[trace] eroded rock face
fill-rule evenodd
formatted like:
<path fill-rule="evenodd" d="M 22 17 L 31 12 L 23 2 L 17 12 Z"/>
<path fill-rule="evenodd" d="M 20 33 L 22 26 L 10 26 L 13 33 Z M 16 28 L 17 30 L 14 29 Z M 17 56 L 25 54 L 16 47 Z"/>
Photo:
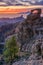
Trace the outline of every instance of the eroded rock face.
<path fill-rule="evenodd" d="M 28 60 L 24 61 L 19 61 L 14 63 L 13 65 L 43 65 L 43 18 L 40 17 L 41 11 L 41 9 L 36 9 L 32 10 L 30 15 L 28 15 L 26 20 L 22 23 L 20 23 L 16 29 L 17 39 L 17 41 L 19 41 L 21 45 L 20 49 L 21 47 L 21 51 L 23 46 L 24 51 L 27 50 L 28 52 L 28 49 L 31 53 L 31 54 Z M 32 11 L 37 10 L 37 13 L 36 14 Z M 30 49 L 31 49 L 31 50 L 30 51 Z"/>
<path fill-rule="evenodd" d="M 43 65 L 43 40 L 41 36 L 41 38 L 39 37 L 35 42 L 33 45 L 31 50 L 32 52 L 31 56 L 29 58 L 30 61 L 33 61 L 30 63 L 33 63 L 29 65 Z"/>
<path fill-rule="evenodd" d="M 40 18 L 41 10 L 42 9 L 33 9 L 32 11 L 31 9 L 31 14 L 27 16 L 27 20 L 32 20 L 30 21 Z"/>
<path fill-rule="evenodd" d="M 32 28 L 31 30 L 31 25 L 29 25 L 29 23 L 24 21 L 23 23 L 20 23 L 16 29 L 17 39 L 17 41 L 19 41 L 21 45 L 21 49 L 22 47 L 25 43 L 28 43 L 31 38 L 32 38 L 34 34 Z"/>
<path fill-rule="evenodd" d="M 31 50 L 33 55 L 37 54 L 35 55 L 40 56 L 41 56 L 42 60 L 43 58 L 43 36 L 40 32 L 39 36 L 38 34 L 37 37 L 33 45 L 32 44 L 32 49 Z"/>
<path fill-rule="evenodd" d="M 37 28 L 40 29 L 42 27 L 43 29 L 43 21 L 41 17 L 40 18 L 41 10 L 42 9 L 36 9 L 32 10 L 30 15 L 28 15 L 26 20 L 25 20 L 17 26 L 16 30 L 15 30 L 17 41 L 17 43 L 18 41 L 21 45 L 20 49 L 21 47 L 21 51 L 23 47 L 24 51 L 26 50 L 30 50 L 29 47 L 29 45 L 30 47 L 32 43 L 33 45 L 33 40 L 37 37 L 37 33 L 39 36 L 39 30 L 37 30 Z M 38 11 L 34 13 L 35 10 L 36 10 Z M 32 41 L 31 43 L 29 42 Z M 36 35 L 36 36 L 35 37 L 35 35 Z"/>

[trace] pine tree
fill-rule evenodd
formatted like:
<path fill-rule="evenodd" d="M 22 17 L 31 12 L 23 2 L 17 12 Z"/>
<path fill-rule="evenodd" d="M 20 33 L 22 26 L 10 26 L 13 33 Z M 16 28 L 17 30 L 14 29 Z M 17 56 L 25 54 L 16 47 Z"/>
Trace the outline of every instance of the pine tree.
<path fill-rule="evenodd" d="M 14 36 L 12 37 L 6 41 L 4 49 L 4 58 L 7 63 L 11 63 L 9 64 L 12 65 L 11 62 L 15 59 L 16 55 L 18 52 L 19 48 L 16 41 L 15 37 Z"/>

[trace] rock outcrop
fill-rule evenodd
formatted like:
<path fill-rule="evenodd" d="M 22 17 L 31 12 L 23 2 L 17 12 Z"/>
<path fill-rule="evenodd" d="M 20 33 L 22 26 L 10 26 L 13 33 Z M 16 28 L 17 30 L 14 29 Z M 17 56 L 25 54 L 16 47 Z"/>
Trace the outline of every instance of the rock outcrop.
<path fill-rule="evenodd" d="M 36 38 L 37 34 L 39 34 L 39 30 L 37 30 L 38 28 L 43 26 L 43 21 L 41 17 L 40 18 L 41 10 L 42 9 L 34 9 L 34 10 L 32 10 L 30 15 L 27 16 L 27 19 L 26 19 L 16 27 L 15 31 L 17 40 L 17 43 L 18 41 L 21 45 L 21 47 L 20 47 L 22 51 L 27 50 L 28 51 L 30 49 L 27 49 L 27 46 L 30 46 L 32 45 L 34 39 Z M 34 13 L 35 10 L 36 10 L 38 12 Z M 32 42 L 30 42 L 31 40 Z M 28 47 L 28 48 L 29 48 L 30 47 Z"/>
<path fill-rule="evenodd" d="M 31 52 L 30 56 L 27 60 L 23 61 L 19 61 L 14 63 L 13 65 L 43 65 L 43 19 L 40 15 L 41 13 L 41 9 L 36 9 L 32 10 L 30 15 L 28 15 L 26 20 L 23 22 L 19 24 L 21 25 L 18 25 L 17 29 L 16 27 L 17 40 L 17 42 L 18 40 L 21 45 L 21 47 L 20 47 L 22 51 L 26 51 Z M 38 12 L 33 12 L 36 11 Z"/>

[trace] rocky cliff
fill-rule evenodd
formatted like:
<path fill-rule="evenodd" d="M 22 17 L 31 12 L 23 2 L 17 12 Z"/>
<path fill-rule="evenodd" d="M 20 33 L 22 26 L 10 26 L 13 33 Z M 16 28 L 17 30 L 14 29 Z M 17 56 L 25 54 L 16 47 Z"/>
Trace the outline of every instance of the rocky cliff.
<path fill-rule="evenodd" d="M 30 44 L 33 43 L 33 40 L 36 39 L 37 34 L 39 34 L 39 31 L 37 30 L 38 28 L 43 26 L 43 20 L 40 16 L 41 12 L 41 9 L 36 9 L 34 10 L 32 10 L 30 14 L 31 15 L 28 15 L 26 19 L 16 27 L 15 31 L 17 40 L 21 45 L 21 48 L 22 52 L 24 50 L 30 51 L 26 48 L 29 48 L 26 46 L 28 46 L 32 45 Z M 36 10 L 38 12 L 34 13 L 35 10 Z"/>
<path fill-rule="evenodd" d="M 30 15 L 28 15 L 26 20 L 23 20 L 25 21 L 19 24 L 21 25 L 18 25 L 17 29 L 16 27 L 16 35 L 17 33 L 16 37 L 17 35 L 16 39 L 17 37 L 17 43 L 18 41 L 21 45 L 20 50 L 22 50 L 24 52 L 25 51 L 30 53 L 30 55 L 29 59 L 26 60 L 21 62 L 19 60 L 17 64 L 16 62 L 16 65 L 43 65 L 43 17 L 40 16 L 41 12 L 41 9 L 35 9 L 33 10 L 32 10 Z M 36 12 L 35 13 L 35 11 L 36 11 Z M 14 65 L 15 65 L 15 64 L 14 63 Z"/>

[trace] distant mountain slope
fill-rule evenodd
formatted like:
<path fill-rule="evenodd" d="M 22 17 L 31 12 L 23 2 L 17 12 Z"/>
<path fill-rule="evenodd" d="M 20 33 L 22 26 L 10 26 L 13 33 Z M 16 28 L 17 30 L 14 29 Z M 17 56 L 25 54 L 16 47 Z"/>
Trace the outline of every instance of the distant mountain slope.
<path fill-rule="evenodd" d="M 15 29 L 16 27 L 19 23 L 24 21 L 24 20 L 23 16 L 19 16 L 21 17 L 14 18 L 10 19 L 12 18 L 1 18 L 0 21 L 0 42 L 6 41 L 5 40 L 5 38 L 10 35 L 13 35 L 15 33 Z"/>
<path fill-rule="evenodd" d="M 12 18 L 0 18 L 0 26 L 3 25 L 10 24 L 11 23 L 22 22 L 24 19 L 22 15 L 20 17 Z"/>

